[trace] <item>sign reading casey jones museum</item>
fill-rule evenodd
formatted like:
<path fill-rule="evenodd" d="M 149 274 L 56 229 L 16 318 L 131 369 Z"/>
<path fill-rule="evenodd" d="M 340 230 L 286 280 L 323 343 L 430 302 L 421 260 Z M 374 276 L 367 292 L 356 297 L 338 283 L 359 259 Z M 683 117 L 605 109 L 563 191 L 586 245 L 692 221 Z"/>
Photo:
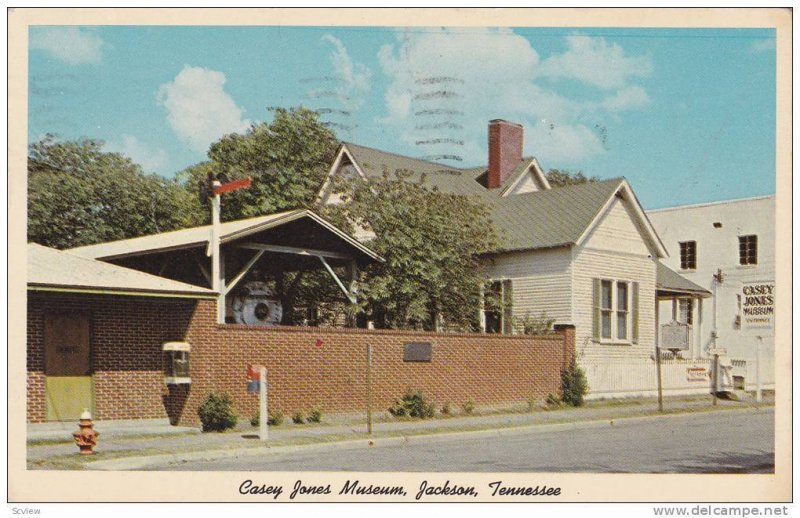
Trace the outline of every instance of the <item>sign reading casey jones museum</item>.
<path fill-rule="evenodd" d="M 755 329 L 772 328 L 774 324 L 775 299 L 774 294 L 775 283 L 771 282 L 756 282 L 743 284 L 740 295 L 740 306 L 741 324 L 744 329 Z"/>

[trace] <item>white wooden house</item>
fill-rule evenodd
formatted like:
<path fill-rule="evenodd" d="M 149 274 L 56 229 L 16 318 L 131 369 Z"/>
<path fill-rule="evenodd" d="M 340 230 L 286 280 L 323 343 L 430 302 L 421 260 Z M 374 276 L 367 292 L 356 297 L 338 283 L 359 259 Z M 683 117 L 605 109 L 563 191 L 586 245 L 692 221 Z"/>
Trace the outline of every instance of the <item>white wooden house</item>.
<path fill-rule="evenodd" d="M 668 254 L 626 179 L 620 178 L 565 187 L 551 187 L 537 159 L 522 156 L 522 126 L 502 120 L 489 122 L 488 166 L 461 169 L 347 143 L 342 145 L 319 196 L 320 203 L 341 203 L 331 181 L 336 175 L 367 178 L 382 175 L 384 171 L 404 170 L 411 173 L 410 178 L 449 193 L 478 197 L 487 204 L 502 243 L 485 261 L 485 273 L 502 299 L 510 302 L 508 310 L 499 314 L 484 312 L 482 322 L 487 332 L 519 333 L 519 323 L 529 319 L 552 319 L 558 324 L 575 324 L 577 357 L 587 373 L 591 397 L 652 394 L 657 389 L 654 364 L 656 339 L 656 305 L 659 289 L 669 293 L 689 293 L 701 299 L 709 293 L 658 263 Z M 701 368 L 695 363 L 676 360 L 664 366 L 664 385 L 667 393 L 708 391 L 708 383 L 688 381 L 687 370 Z M 370 239 L 366 230 L 359 238 Z"/>

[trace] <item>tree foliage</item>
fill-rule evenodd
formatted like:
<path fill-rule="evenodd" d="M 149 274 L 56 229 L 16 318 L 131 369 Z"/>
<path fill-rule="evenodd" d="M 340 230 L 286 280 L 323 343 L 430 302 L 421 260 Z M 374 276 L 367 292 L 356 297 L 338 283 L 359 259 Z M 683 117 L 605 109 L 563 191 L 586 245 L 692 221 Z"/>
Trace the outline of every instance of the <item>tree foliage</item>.
<path fill-rule="evenodd" d="M 222 208 L 222 220 L 230 220 L 258 216 L 312 205 L 334 159 L 338 144 L 335 134 L 321 123 L 316 112 L 302 107 L 287 108 L 273 108 L 274 118 L 271 123 L 262 122 L 253 125 L 243 134 L 236 133 L 227 135 L 211 145 L 208 153 L 209 161 L 190 167 L 182 173 L 190 184 L 196 186 L 205 181 L 209 172 L 214 174 L 223 173 L 230 179 L 249 177 L 253 180 L 250 188 L 225 195 Z"/>
<path fill-rule="evenodd" d="M 144 174 L 140 166 L 120 154 L 103 152 L 103 141 L 88 139 L 72 141 L 59 141 L 51 134 L 29 146 L 28 163 L 28 239 L 47 246 L 65 248 L 171 230 L 196 224 L 200 215 L 192 208 L 191 195 L 178 181 L 170 181 L 153 174 Z"/>
<path fill-rule="evenodd" d="M 348 222 L 369 227 L 377 236 L 368 245 L 386 260 L 369 267 L 359 288 L 359 295 L 364 303 L 369 319 L 375 322 L 376 327 L 407 329 L 435 329 L 439 317 L 448 328 L 476 329 L 480 287 L 484 281 L 479 264 L 479 255 L 495 247 L 496 238 L 487 207 L 476 199 L 444 193 L 407 180 L 408 172 L 398 171 L 392 175 L 385 171 L 382 178 L 352 180 L 336 187 L 344 196 L 345 204 L 326 208 L 326 216 L 343 227 Z"/>
<path fill-rule="evenodd" d="M 567 170 L 551 169 L 546 174 L 546 178 L 552 187 L 558 187 L 581 184 L 591 182 L 595 182 L 600 179 L 596 176 L 586 177 L 582 171 L 572 172 Z"/>

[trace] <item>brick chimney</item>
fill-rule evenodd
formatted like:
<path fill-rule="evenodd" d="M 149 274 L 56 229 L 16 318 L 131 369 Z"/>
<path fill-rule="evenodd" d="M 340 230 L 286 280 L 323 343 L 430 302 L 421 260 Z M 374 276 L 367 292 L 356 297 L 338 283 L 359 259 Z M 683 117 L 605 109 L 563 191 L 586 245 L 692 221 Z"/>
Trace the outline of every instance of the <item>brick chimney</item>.
<path fill-rule="evenodd" d="M 500 119 L 494 119 L 489 122 L 488 135 L 488 156 L 489 160 L 487 180 L 487 187 L 491 189 L 499 187 L 504 183 L 522 159 L 523 147 L 523 129 L 522 125 Z"/>

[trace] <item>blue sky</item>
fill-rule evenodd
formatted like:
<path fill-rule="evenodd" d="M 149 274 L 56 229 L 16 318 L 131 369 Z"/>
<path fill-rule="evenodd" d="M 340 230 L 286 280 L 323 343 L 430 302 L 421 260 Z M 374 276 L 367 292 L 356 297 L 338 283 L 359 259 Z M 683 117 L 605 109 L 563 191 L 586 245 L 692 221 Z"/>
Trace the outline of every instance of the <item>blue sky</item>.
<path fill-rule="evenodd" d="M 205 159 L 208 145 L 226 133 L 244 131 L 252 122 L 271 121 L 270 106 L 290 107 L 302 104 L 319 110 L 341 139 L 402 154 L 426 157 L 463 167 L 486 164 L 486 124 L 493 117 L 522 123 L 525 129 L 525 155 L 535 155 L 544 168 L 567 169 L 605 178 L 626 176 L 646 209 L 767 194 L 775 192 L 775 32 L 770 29 L 729 29 L 456 28 L 302 27 L 49 26 L 30 28 L 29 79 L 29 140 L 51 132 L 63 139 L 86 137 L 105 140 L 107 149 L 125 153 L 149 171 L 168 176 Z"/>

